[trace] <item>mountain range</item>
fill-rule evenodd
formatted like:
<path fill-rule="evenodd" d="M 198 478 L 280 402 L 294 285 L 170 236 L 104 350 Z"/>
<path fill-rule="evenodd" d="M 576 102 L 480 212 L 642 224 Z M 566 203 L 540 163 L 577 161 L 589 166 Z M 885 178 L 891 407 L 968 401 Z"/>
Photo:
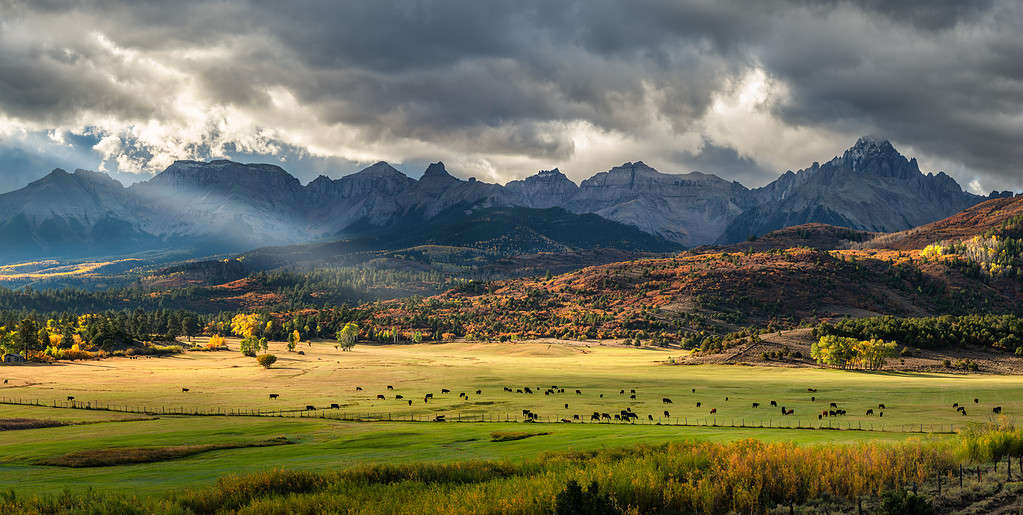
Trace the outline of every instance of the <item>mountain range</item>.
<path fill-rule="evenodd" d="M 1 260 L 96 256 L 175 248 L 189 248 L 197 255 L 246 250 L 258 247 L 396 233 L 399 227 L 430 234 L 422 226 L 436 221 L 450 226 L 462 216 L 466 222 L 482 209 L 509 208 L 564 210 L 557 218 L 562 233 L 570 233 L 573 227 L 598 235 L 606 230 L 622 238 L 621 223 L 656 237 L 648 240 L 627 235 L 628 242 L 648 242 L 649 250 L 742 241 L 790 225 L 824 223 L 873 232 L 901 231 L 943 218 L 987 199 L 964 191 L 948 174 L 921 173 L 915 159 L 906 159 L 887 140 L 863 137 L 841 156 L 796 172 L 787 172 L 765 187 L 752 189 L 707 173 L 664 174 L 640 162 L 628 162 L 575 184 L 556 168 L 503 185 L 456 178 L 440 162 L 431 164 L 417 181 L 382 162 L 336 180 L 321 176 L 305 185 L 278 166 L 227 161 L 178 161 L 151 179 L 126 187 L 105 174 L 81 170 L 69 173 L 59 169 L 21 189 L 0 195 L 0 237 L 6 243 L 0 251 Z M 592 213 L 615 224 L 611 231 L 590 218 L 573 218 Z M 516 224 L 506 224 L 508 232 L 518 230 Z"/>

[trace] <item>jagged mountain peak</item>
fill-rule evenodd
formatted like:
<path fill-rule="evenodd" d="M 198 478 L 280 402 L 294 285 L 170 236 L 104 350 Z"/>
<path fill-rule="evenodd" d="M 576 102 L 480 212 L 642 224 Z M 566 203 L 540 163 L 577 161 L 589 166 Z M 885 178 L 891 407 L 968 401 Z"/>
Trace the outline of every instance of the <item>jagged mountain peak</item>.
<path fill-rule="evenodd" d="M 558 168 L 554 168 L 549 170 L 540 170 L 535 174 L 527 177 L 523 179 L 509 182 L 508 186 L 519 183 L 530 183 L 528 184 L 541 183 L 549 184 L 558 183 L 568 183 L 575 184 L 563 173 Z"/>
<path fill-rule="evenodd" d="M 857 139 L 856 143 L 848 151 L 879 152 L 887 152 L 894 151 L 894 148 L 889 139 L 883 136 L 877 135 L 864 135 Z"/>
<path fill-rule="evenodd" d="M 372 176 L 376 177 L 397 176 L 403 176 L 405 175 L 385 161 L 379 161 L 351 175 Z"/>
<path fill-rule="evenodd" d="M 554 168 L 549 170 L 541 170 L 536 173 L 534 177 L 566 177 L 558 168 Z"/>
<path fill-rule="evenodd" d="M 435 163 L 432 163 L 428 166 L 420 180 L 433 180 L 437 179 L 452 180 L 458 180 L 447 171 L 443 162 L 439 161 Z"/>
<path fill-rule="evenodd" d="M 874 136 L 865 136 L 858 139 L 854 145 L 845 151 L 841 157 L 837 157 L 827 164 L 834 168 L 842 168 L 857 173 L 863 173 L 905 178 L 913 177 L 920 174 L 918 164 L 915 158 L 909 160 L 904 156 L 886 139 Z"/>

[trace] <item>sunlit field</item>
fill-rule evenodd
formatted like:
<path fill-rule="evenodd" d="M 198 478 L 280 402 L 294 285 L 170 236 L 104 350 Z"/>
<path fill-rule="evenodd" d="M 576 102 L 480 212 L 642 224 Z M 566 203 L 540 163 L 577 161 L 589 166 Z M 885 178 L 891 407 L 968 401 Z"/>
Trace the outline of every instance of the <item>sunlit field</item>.
<path fill-rule="evenodd" d="M 630 348 L 616 345 L 547 343 L 356 346 L 352 352 L 341 352 L 325 341 L 299 346 L 304 355 L 287 352 L 282 343 L 270 344 L 280 360 L 268 370 L 236 351 L 192 352 L 172 357 L 107 360 L 1 367 L 0 395 L 5 401 L 38 402 L 45 407 L 0 404 L 0 419 L 56 420 L 70 425 L 17 431 L 0 431 L 0 487 L 30 487 L 39 492 L 86 489 L 119 489 L 128 473 L 138 494 L 157 494 L 177 488 L 209 485 L 227 472 L 244 473 L 275 469 L 328 471 L 366 464 L 532 459 L 549 452 L 600 450 L 687 440 L 732 441 L 747 438 L 809 445 L 916 439 L 942 441 L 967 424 L 991 421 L 991 407 L 1000 405 L 1010 418 L 1023 403 L 1023 378 L 968 375 L 872 374 L 831 370 L 722 366 L 677 366 L 665 364 L 677 351 Z M 165 461 L 82 468 L 43 465 L 77 452 L 119 448 L 154 448 L 225 444 L 240 448 L 216 449 Z M 590 422 L 593 412 L 616 415 L 625 410 L 639 415 L 632 423 L 618 420 Z M 262 416 L 181 416 L 173 412 L 255 414 Z M 847 415 L 817 418 L 833 402 Z M 537 423 L 524 423 L 523 409 L 537 414 Z M 281 438 L 286 445 L 245 447 Z M 955 401 L 966 405 L 967 417 L 951 408 Z M 796 412 L 783 417 L 781 406 Z M 544 393 L 554 386 L 565 393 Z M 432 422 L 441 414 L 448 422 Z"/>
<path fill-rule="evenodd" d="M 1009 417 L 1023 410 L 1023 377 L 1013 376 L 874 373 L 816 369 L 725 366 L 672 366 L 665 363 L 680 351 L 593 344 L 534 343 L 514 344 L 483 344 L 359 345 L 351 352 L 338 352 L 330 342 L 315 342 L 297 347 L 304 355 L 287 352 L 282 343 L 271 343 L 271 351 L 280 359 L 268 370 L 235 351 L 192 352 L 165 358 L 112 359 L 0 368 L 6 384 L 0 385 L 0 398 L 62 406 L 108 407 L 155 413 L 188 412 L 299 415 L 384 420 L 431 420 L 438 414 L 449 420 L 521 421 L 523 409 L 538 414 L 537 422 L 568 420 L 588 422 L 594 412 L 613 415 L 627 409 L 640 416 L 634 422 L 704 425 L 806 426 L 920 431 L 949 431 L 958 425 L 989 420 L 996 405 Z M 833 404 L 847 412 L 843 417 L 817 417 Z M 965 406 L 966 416 L 953 408 L 954 402 Z M 793 415 L 782 416 L 781 407 L 793 410 Z"/>

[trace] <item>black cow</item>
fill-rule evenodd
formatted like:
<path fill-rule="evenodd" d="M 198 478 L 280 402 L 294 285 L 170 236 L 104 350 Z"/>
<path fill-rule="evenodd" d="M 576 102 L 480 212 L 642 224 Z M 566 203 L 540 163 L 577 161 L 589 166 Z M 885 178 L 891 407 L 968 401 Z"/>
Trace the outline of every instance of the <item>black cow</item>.
<path fill-rule="evenodd" d="M 760 405 L 758 402 L 754 402 L 753 404 L 752 402 L 752 407 L 755 408 L 759 408 L 759 404 Z"/>
<path fill-rule="evenodd" d="M 311 411 L 316 410 L 315 406 L 311 405 L 306 405 L 305 409 L 308 411 Z"/>
<path fill-rule="evenodd" d="M 662 398 L 662 403 L 665 404 L 672 404 L 672 400 L 669 398 Z"/>
<path fill-rule="evenodd" d="M 1000 414 L 1002 411 L 1002 407 L 1000 406 L 998 406 L 994 408 L 992 410 L 994 414 Z"/>
<path fill-rule="evenodd" d="M 477 389 L 475 393 L 478 395 L 482 394 L 482 390 L 478 389 Z"/>
<path fill-rule="evenodd" d="M 973 401 L 975 404 L 979 403 L 979 399 L 978 398 L 974 398 Z"/>
<path fill-rule="evenodd" d="M 576 391 L 575 389 L 575 393 L 578 395 L 582 395 L 581 390 L 577 389 Z"/>
<path fill-rule="evenodd" d="M 630 392 L 631 394 L 635 394 L 636 392 L 636 390 L 635 389 L 631 389 Z"/>
<path fill-rule="evenodd" d="M 701 407 L 701 402 L 697 402 L 696 405 L 697 408 Z"/>
<path fill-rule="evenodd" d="M 403 395 L 399 395 L 401 394 L 395 396 L 396 401 L 397 400 L 400 400 L 404 398 Z"/>
<path fill-rule="evenodd" d="M 427 393 L 425 396 L 426 399 L 430 399 L 434 397 L 435 396 L 431 393 Z"/>
<path fill-rule="evenodd" d="M 436 415 L 434 419 L 434 422 L 445 422 L 445 415 L 439 414 L 440 415 Z"/>
<path fill-rule="evenodd" d="M 189 392 L 190 389 L 188 388 L 184 388 L 184 386 L 181 390 L 183 391 L 181 392 Z"/>
<path fill-rule="evenodd" d="M 663 413 L 664 418 L 665 417 L 669 417 L 670 415 L 669 411 L 665 410 Z"/>
<path fill-rule="evenodd" d="M 450 393 L 450 390 L 448 389 L 443 389 L 442 388 L 441 393 Z"/>
<path fill-rule="evenodd" d="M 407 401 L 409 406 L 412 406 L 412 400 L 409 400 Z"/>
<path fill-rule="evenodd" d="M 573 416 L 573 420 L 580 420 L 580 416 L 578 414 L 574 414 Z"/>
<path fill-rule="evenodd" d="M 623 395 L 625 392 L 625 390 L 623 389 L 621 390 L 620 391 L 620 395 Z"/>
<path fill-rule="evenodd" d="M 384 400 L 385 398 L 385 396 L 381 394 L 379 394 L 375 397 L 378 399 Z"/>
<path fill-rule="evenodd" d="M 652 421 L 653 419 L 653 418 L 652 414 L 648 414 L 648 420 Z"/>
<path fill-rule="evenodd" d="M 357 386 L 356 389 L 356 391 L 363 391 L 363 388 L 361 386 Z"/>
<path fill-rule="evenodd" d="M 815 396 L 811 396 L 811 402 L 815 402 Z"/>
<path fill-rule="evenodd" d="M 885 404 L 881 403 L 879 403 L 878 406 L 879 409 L 886 409 L 886 408 Z"/>
<path fill-rule="evenodd" d="M 776 401 L 772 400 L 771 402 L 770 400 L 770 405 L 773 407 L 777 407 L 778 405 Z"/>
<path fill-rule="evenodd" d="M 816 393 L 816 388 L 808 388 L 807 391 L 811 393 Z"/>
<path fill-rule="evenodd" d="M 274 400 L 272 399 L 277 399 L 279 398 L 279 394 L 275 393 L 271 393 L 270 395 L 269 393 L 269 399 Z"/>
<path fill-rule="evenodd" d="M 636 399 L 636 395 L 635 394 L 631 394 L 633 395 L 630 395 L 630 399 Z"/>
<path fill-rule="evenodd" d="M 833 402 L 832 402 L 828 405 L 832 408 L 837 408 L 837 403 Z"/>
<path fill-rule="evenodd" d="M 716 414 L 717 410 L 716 408 L 712 408 L 710 411 L 710 414 Z"/>
<path fill-rule="evenodd" d="M 565 403 L 564 405 L 565 409 L 568 409 L 569 406 L 568 403 Z"/>
<path fill-rule="evenodd" d="M 338 403 L 331 403 L 330 407 L 332 408 L 330 409 L 339 409 L 340 407 Z"/>
<path fill-rule="evenodd" d="M 386 386 L 387 390 L 392 390 L 395 388 L 391 385 Z"/>
<path fill-rule="evenodd" d="M 868 416 L 873 416 L 874 414 L 874 410 L 872 409 L 867 409 L 865 415 Z"/>
<path fill-rule="evenodd" d="M 591 421 L 599 421 L 600 419 L 600 414 L 599 414 L 595 412 L 595 413 L 592 414 L 590 418 Z"/>

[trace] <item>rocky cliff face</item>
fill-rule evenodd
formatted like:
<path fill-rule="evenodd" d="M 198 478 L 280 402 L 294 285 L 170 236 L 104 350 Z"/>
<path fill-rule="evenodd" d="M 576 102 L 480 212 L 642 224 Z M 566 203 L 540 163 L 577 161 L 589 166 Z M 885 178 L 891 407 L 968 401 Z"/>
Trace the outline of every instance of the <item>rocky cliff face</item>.
<path fill-rule="evenodd" d="M 741 241 L 753 235 L 762 235 L 780 228 L 812 222 L 823 223 L 877 232 L 899 231 L 947 217 L 979 202 L 986 198 L 964 192 L 952 178 L 943 173 L 925 175 L 920 171 L 915 159 L 906 159 L 885 139 L 861 138 L 853 147 L 823 165 L 815 164 L 797 172 L 787 172 L 769 185 L 752 191 L 754 206 L 730 223 L 718 240 L 722 243 Z"/>
<path fill-rule="evenodd" d="M 81 170 L 70 173 L 57 168 L 48 175 L 19 190 L 0 196 L 0 238 L 4 243 L 0 248 L 0 259 L 32 259 L 40 257 L 67 255 L 109 255 L 137 248 L 144 249 L 159 245 L 159 239 L 145 230 L 139 220 L 138 204 L 126 188 L 105 174 Z"/>
<path fill-rule="evenodd" d="M 401 209 L 400 198 L 407 193 L 416 185 L 416 181 L 408 177 L 384 162 L 379 162 L 356 173 L 334 180 L 321 176 L 306 186 L 307 203 L 305 208 L 310 222 L 325 235 L 335 235 L 341 233 L 347 227 L 360 220 L 371 226 L 385 226 L 392 223 Z"/>
<path fill-rule="evenodd" d="M 453 177 L 440 162 L 431 164 L 419 180 L 411 179 L 383 161 L 335 181 L 322 176 L 305 186 L 278 166 L 217 161 L 178 161 L 151 180 L 125 188 L 105 175 L 80 170 L 71 175 L 60 169 L 20 190 L 0 196 L 0 235 L 8 244 L 0 252 L 0 258 L 111 254 L 152 248 L 193 246 L 204 251 L 244 250 L 262 246 L 350 236 L 392 226 L 411 226 L 445 213 L 470 213 L 477 209 L 510 207 L 559 208 L 578 214 L 592 213 L 685 246 L 739 241 L 785 227 L 807 223 L 823 223 L 877 232 L 901 230 L 947 217 L 984 199 L 965 192 L 947 174 L 922 174 L 915 160 L 903 157 L 888 141 L 862 137 L 852 148 L 824 164 L 784 174 L 767 186 L 752 190 L 705 173 L 666 174 L 639 162 L 628 163 L 597 174 L 577 185 L 555 168 L 503 186 Z"/>
<path fill-rule="evenodd" d="M 556 168 L 552 170 L 542 170 L 536 174 L 523 180 L 511 181 L 505 185 L 505 189 L 513 196 L 512 201 L 522 206 L 542 209 L 547 208 L 564 206 L 578 193 L 579 187 Z"/>
<path fill-rule="evenodd" d="M 628 224 L 686 246 L 697 245 L 714 239 L 721 233 L 727 224 L 740 215 L 749 202 L 749 190 L 737 183 L 726 181 L 715 176 L 696 172 L 685 174 L 667 174 L 659 172 L 641 162 L 625 164 L 597 174 L 581 183 L 577 193 L 566 202 L 565 208 L 578 213 L 594 213 L 612 220 Z"/>

